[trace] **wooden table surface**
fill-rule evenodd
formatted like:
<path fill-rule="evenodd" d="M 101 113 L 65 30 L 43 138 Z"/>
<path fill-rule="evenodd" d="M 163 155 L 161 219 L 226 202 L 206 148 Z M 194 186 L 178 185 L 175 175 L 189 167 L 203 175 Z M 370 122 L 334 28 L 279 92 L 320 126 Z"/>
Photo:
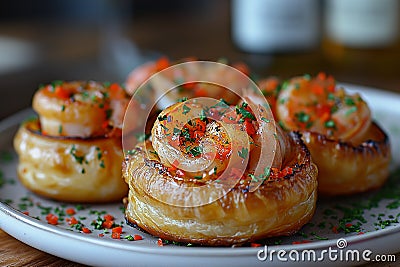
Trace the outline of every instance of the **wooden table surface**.
<path fill-rule="evenodd" d="M 41 266 L 62 267 L 60 266 L 68 267 L 72 267 L 85 266 L 80 264 L 65 260 L 33 248 L 15 239 L 0 229 L 0 266 Z"/>
<path fill-rule="evenodd" d="M 201 20 L 198 14 L 194 18 L 189 16 L 171 16 L 158 13 L 154 16 L 138 16 L 127 29 L 127 36 L 141 49 L 167 55 L 175 59 L 195 55 L 202 59 L 216 59 L 222 56 L 234 60 L 240 60 L 244 61 L 264 75 L 278 75 L 284 77 L 289 77 L 296 74 L 313 73 L 323 70 L 333 74 L 338 80 L 381 88 L 388 90 L 400 92 L 400 76 L 398 72 L 400 65 L 399 48 L 392 57 L 390 63 L 382 66 L 382 62 L 370 62 L 353 65 L 341 62 L 333 62 L 324 57 L 322 50 L 313 51 L 309 53 L 284 55 L 249 55 L 239 50 L 232 44 L 229 27 L 229 9 L 225 1 L 215 1 L 212 12 L 207 13 L 207 20 Z M 48 50 L 47 57 L 41 62 L 39 67 L 32 68 L 28 71 L 0 76 L 0 84 L 10 89 L 0 100 L 0 118 L 4 117 L 30 105 L 31 97 L 38 83 L 59 79 L 96 79 L 118 77 L 97 68 L 99 62 L 97 57 L 99 37 L 92 30 L 84 28 L 72 28 L 62 25 L 58 28 L 53 25 L 45 25 L 27 22 L 17 23 L 0 24 L 0 32 L 19 38 L 23 38 L 33 41 L 40 40 L 43 47 Z M 84 266 L 51 255 L 35 249 L 17 240 L 0 229 L 0 266 Z M 400 252 L 397 256 L 397 263 L 375 263 L 369 265 L 376 266 L 400 266 Z M 79 46 L 75 45 L 72 40 L 80 40 Z"/>

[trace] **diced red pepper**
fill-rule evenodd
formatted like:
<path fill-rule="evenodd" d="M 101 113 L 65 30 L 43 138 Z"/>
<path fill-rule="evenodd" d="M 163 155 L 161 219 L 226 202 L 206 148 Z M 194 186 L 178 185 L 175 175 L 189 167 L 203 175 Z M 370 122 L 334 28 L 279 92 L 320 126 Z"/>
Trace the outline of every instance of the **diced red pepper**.
<path fill-rule="evenodd" d="M 161 58 L 157 60 L 156 65 L 156 71 L 160 71 L 170 66 L 170 64 L 168 58 L 164 57 L 161 57 Z"/>
<path fill-rule="evenodd" d="M 311 90 L 314 94 L 319 95 L 323 95 L 324 93 L 324 88 L 321 84 L 317 84 L 315 83 L 311 85 Z"/>
<path fill-rule="evenodd" d="M 292 244 L 303 244 L 310 243 L 313 241 L 307 240 L 302 240 L 300 241 L 293 241 Z"/>
<path fill-rule="evenodd" d="M 92 232 L 89 228 L 85 227 L 83 227 L 82 230 L 83 233 L 88 234 L 92 233 Z"/>
<path fill-rule="evenodd" d="M 141 240 L 144 238 L 140 235 L 135 234 L 133 238 L 134 238 L 135 241 Z"/>
<path fill-rule="evenodd" d="M 326 79 L 326 74 L 323 72 L 319 72 L 317 76 L 317 79 L 322 80 L 322 81 Z"/>
<path fill-rule="evenodd" d="M 71 208 L 68 208 L 65 210 L 66 214 L 72 216 L 70 215 L 75 215 L 76 213 L 75 209 Z"/>
<path fill-rule="evenodd" d="M 71 95 L 71 93 L 67 90 L 64 88 L 60 86 L 58 86 L 56 87 L 54 92 L 57 97 L 61 99 L 69 99 Z"/>
<path fill-rule="evenodd" d="M 121 86 L 117 83 L 112 83 L 109 88 L 110 96 L 111 98 L 115 99 L 119 99 L 124 97 L 124 92 Z"/>
<path fill-rule="evenodd" d="M 203 137 L 204 136 L 204 132 L 202 131 L 195 131 L 194 134 L 194 138 L 199 139 Z"/>
<path fill-rule="evenodd" d="M 246 119 L 244 122 L 244 126 L 246 131 L 248 135 L 253 136 L 256 132 L 256 131 L 253 125 L 250 120 Z"/>
<path fill-rule="evenodd" d="M 113 221 L 114 219 L 114 217 L 112 215 L 108 214 L 106 214 L 106 216 L 105 214 L 103 218 L 107 221 Z"/>
<path fill-rule="evenodd" d="M 121 237 L 121 233 L 113 232 L 111 236 L 112 239 L 120 239 Z"/>
<path fill-rule="evenodd" d="M 74 217 L 70 217 L 72 218 L 67 218 L 66 221 L 67 221 L 69 225 L 74 225 L 78 223 L 78 220 Z"/>
<path fill-rule="evenodd" d="M 114 223 L 114 221 L 111 221 L 107 220 L 102 223 L 102 227 L 107 229 L 111 229 Z"/>
<path fill-rule="evenodd" d="M 46 219 L 48 224 L 55 225 L 59 224 L 58 223 L 58 217 L 56 215 L 49 213 L 48 215 L 47 213 Z"/>
<path fill-rule="evenodd" d="M 119 226 L 112 228 L 112 233 L 120 233 L 121 234 L 123 230 L 124 229 L 120 226 Z"/>

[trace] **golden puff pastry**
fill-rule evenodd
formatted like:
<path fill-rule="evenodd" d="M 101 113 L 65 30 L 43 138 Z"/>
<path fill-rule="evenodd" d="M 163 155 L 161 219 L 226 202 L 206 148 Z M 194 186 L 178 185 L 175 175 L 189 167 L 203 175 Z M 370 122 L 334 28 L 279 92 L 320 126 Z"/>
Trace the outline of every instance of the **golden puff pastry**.
<path fill-rule="evenodd" d="M 300 131 L 303 136 L 303 140 L 309 148 L 314 161 L 317 165 L 319 170 L 318 180 L 319 184 L 318 189 L 321 195 L 340 195 L 357 193 L 380 187 L 387 179 L 389 172 L 389 163 L 391 158 L 390 143 L 387 136 L 377 123 L 372 121 L 371 112 L 367 104 L 359 94 L 349 94 L 342 88 L 337 86 L 332 76 L 328 76 L 320 72 L 315 78 L 307 75 L 300 77 L 295 77 L 283 83 L 278 88 L 275 114 L 283 128 L 289 131 Z"/>
<path fill-rule="evenodd" d="M 38 194 L 56 200 L 70 202 L 101 202 L 120 201 L 127 193 L 127 186 L 121 177 L 121 163 L 123 159 L 120 135 L 84 138 L 48 136 L 41 133 L 39 121 L 35 119 L 22 124 L 14 139 L 14 146 L 19 156 L 19 162 L 17 172 L 20 180 L 25 187 Z"/>
<path fill-rule="evenodd" d="M 227 246 L 249 242 L 268 237 L 293 234 L 312 218 L 315 209 L 317 194 L 317 167 L 311 160 L 310 153 L 302 141 L 298 133 L 287 134 L 277 129 L 273 136 L 277 143 L 278 162 L 273 162 L 272 167 L 265 167 L 262 176 L 254 175 L 252 166 L 254 161 L 261 162 L 261 166 L 268 166 L 266 159 L 258 157 L 259 135 L 267 135 L 266 128 L 271 121 L 263 118 L 264 123 L 257 122 L 249 113 L 255 111 L 248 108 L 251 106 L 244 103 L 236 110 L 240 114 L 225 112 L 226 118 L 239 120 L 241 127 L 232 140 L 227 137 L 227 130 L 215 125 L 225 120 L 221 117 L 219 122 L 210 118 L 204 119 L 197 118 L 185 125 L 171 125 L 180 121 L 186 122 L 188 109 L 195 110 L 196 106 L 186 101 L 169 107 L 161 113 L 153 127 L 152 140 L 141 143 L 125 157 L 122 174 L 130 188 L 126 210 L 126 217 L 129 222 L 154 235 L 168 240 L 213 246 Z M 239 157 L 250 157 L 244 173 L 237 174 L 239 178 L 223 195 L 215 197 L 219 184 L 223 179 L 225 171 L 235 152 L 229 151 L 243 135 L 247 135 L 252 145 L 249 150 L 239 149 Z M 203 164 L 202 160 L 210 153 L 207 147 L 209 143 L 214 144 L 216 156 L 209 164 Z M 252 181 L 262 179 L 258 187 L 249 190 Z M 224 182 L 237 177 L 232 171 Z M 196 168 L 200 166 L 205 171 L 202 175 Z M 190 159 L 194 161 L 192 165 L 186 162 Z M 174 129 L 174 134 L 170 133 L 167 129 Z M 235 161 L 234 166 L 240 164 Z"/>
<path fill-rule="evenodd" d="M 128 189 L 121 177 L 121 166 L 123 158 L 121 137 L 123 117 L 129 102 L 129 97 L 123 88 L 117 84 L 104 84 L 92 81 L 74 81 L 70 82 L 56 81 L 40 88 L 35 94 L 33 100 L 33 108 L 39 115 L 38 119 L 22 124 L 14 140 L 14 145 L 19 157 L 18 174 L 21 181 L 27 188 L 40 195 L 61 201 L 80 202 L 104 202 L 121 200 L 126 194 Z"/>

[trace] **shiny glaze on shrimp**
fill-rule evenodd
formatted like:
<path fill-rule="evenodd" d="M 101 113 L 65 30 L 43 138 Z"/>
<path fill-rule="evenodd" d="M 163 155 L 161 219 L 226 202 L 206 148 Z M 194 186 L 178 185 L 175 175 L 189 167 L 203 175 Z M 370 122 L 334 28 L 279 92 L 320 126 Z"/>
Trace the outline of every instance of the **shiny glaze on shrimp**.
<path fill-rule="evenodd" d="M 218 122 L 207 118 L 206 115 L 191 119 L 193 118 L 189 111 L 201 114 L 203 109 L 202 105 L 197 104 L 187 101 L 172 105 L 163 111 L 158 117 L 153 127 L 152 134 L 152 143 L 155 150 L 156 150 L 161 162 L 170 167 L 171 171 L 179 169 L 178 173 L 192 178 L 194 177 L 205 180 L 218 174 L 226 168 L 232 153 L 232 148 L 233 142 L 237 143 L 245 144 L 249 143 L 247 134 L 237 128 L 235 129 L 226 125 L 222 125 Z M 210 112 L 210 116 L 212 116 L 216 119 L 220 119 L 220 109 L 216 108 Z M 228 138 L 235 132 L 235 141 Z M 229 113 L 229 106 L 227 106 Z"/>
<path fill-rule="evenodd" d="M 233 172 L 227 164 L 232 160 L 236 169 L 246 170 L 246 174 L 237 172 L 233 176 L 237 175 L 245 177 L 264 177 L 267 168 L 271 167 L 278 173 L 281 169 L 288 138 L 284 133 L 275 127 L 272 116 L 263 105 L 263 100 L 247 91 L 245 101 L 235 106 L 229 106 L 223 100 L 214 105 L 200 105 L 200 101 L 204 104 L 205 98 L 198 102 L 187 101 L 175 104 L 164 110 L 158 117 L 154 125 L 152 133 L 152 145 L 157 153 L 158 160 L 174 171 L 178 170 L 178 176 L 200 179 L 204 181 L 218 177 L 226 170 Z M 249 191 L 258 186 L 262 181 L 254 183 L 250 182 Z M 194 114 L 200 114 L 198 118 L 192 119 Z"/>
<path fill-rule="evenodd" d="M 362 142 L 371 124 L 371 113 L 367 103 L 363 100 L 359 94 L 349 94 L 345 92 L 343 88 L 338 88 L 333 77 L 320 73 L 316 77 L 312 78 L 307 75 L 293 78 L 283 84 L 277 99 L 277 117 L 281 125 L 288 130 L 295 130 L 317 132 L 326 136 L 331 139 L 351 142 L 356 145 Z"/>
<path fill-rule="evenodd" d="M 39 89 L 34 96 L 33 101 L 33 108 L 39 115 L 42 132 L 47 135 L 58 136 L 86 137 L 93 136 L 100 136 L 110 131 L 110 128 L 117 128 L 122 127 L 122 123 L 125 110 L 129 102 L 128 96 L 122 87 L 116 84 L 112 84 L 107 86 L 93 81 L 83 82 L 78 81 L 72 82 L 65 82 L 59 81 L 45 86 Z"/>

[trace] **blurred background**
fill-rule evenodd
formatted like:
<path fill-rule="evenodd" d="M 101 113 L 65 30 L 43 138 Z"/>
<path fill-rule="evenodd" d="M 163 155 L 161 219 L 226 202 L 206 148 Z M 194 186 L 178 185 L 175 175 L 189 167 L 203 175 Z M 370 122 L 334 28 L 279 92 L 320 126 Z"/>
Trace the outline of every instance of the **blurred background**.
<path fill-rule="evenodd" d="M 56 80 L 90 80 L 123 82 L 128 74 L 135 66 L 164 55 L 174 59 L 191 56 L 207 60 L 227 59 L 246 62 L 258 77 L 273 75 L 285 78 L 306 73 L 313 74 L 323 71 L 333 75 L 340 81 L 400 92 L 400 56 L 399 21 L 400 7 L 399 0 L 278 0 L 200 0 L 196 1 L 176 0 L 38 0 L 34 1 L 12 0 L 1 0 L 0 5 L 0 105 L 0 119 L 30 106 L 32 97 L 39 85 Z"/>

